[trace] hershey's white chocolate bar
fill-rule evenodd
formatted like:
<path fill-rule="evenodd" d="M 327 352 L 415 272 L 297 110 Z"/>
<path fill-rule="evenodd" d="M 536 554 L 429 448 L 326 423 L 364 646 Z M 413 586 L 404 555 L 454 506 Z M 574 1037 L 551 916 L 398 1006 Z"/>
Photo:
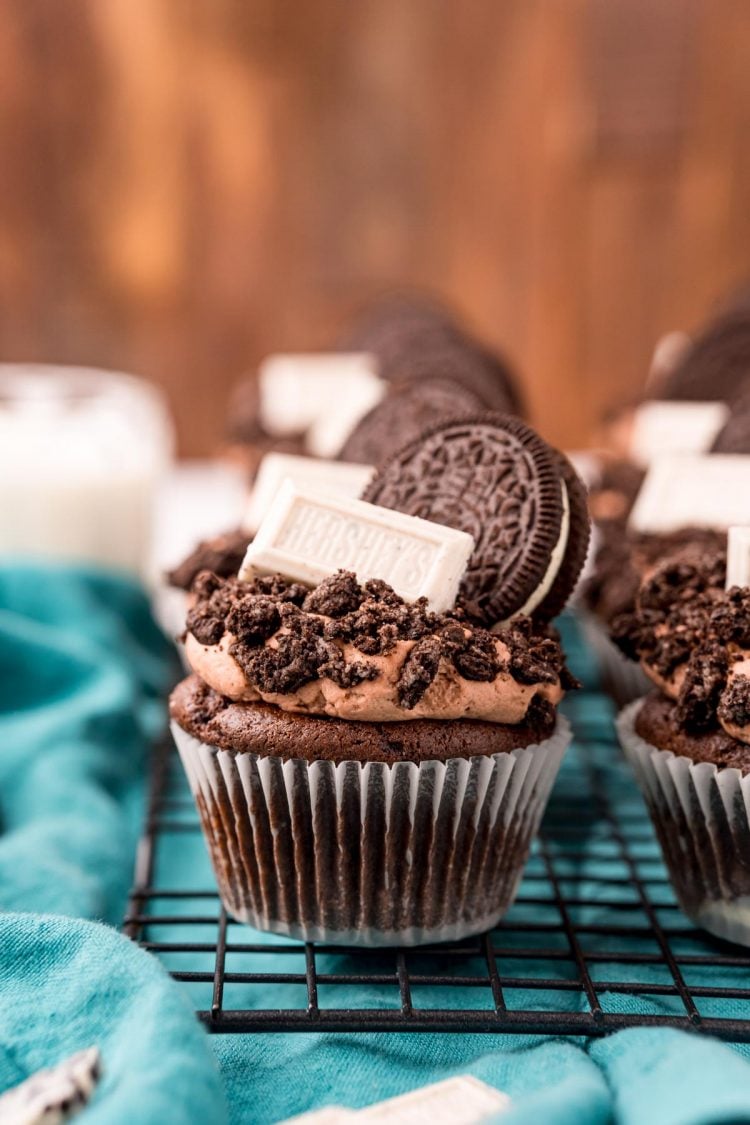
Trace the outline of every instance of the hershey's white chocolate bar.
<path fill-rule="evenodd" d="M 728 528 L 726 590 L 734 586 L 746 587 L 750 586 L 750 526 L 740 526 L 736 525 Z"/>
<path fill-rule="evenodd" d="M 705 453 L 711 446 L 716 436 L 729 417 L 729 407 L 723 402 L 687 402 L 652 401 L 641 404 L 635 411 L 630 446 L 630 453 L 633 460 L 646 467 L 656 458 L 663 455 L 683 453 Z"/>
<path fill-rule="evenodd" d="M 421 1125 L 428 1120 L 431 1125 L 474 1125 L 510 1108 L 511 1102 L 506 1094 L 469 1075 L 461 1075 L 412 1091 L 407 1094 L 377 1104 L 359 1112 L 357 1118 L 364 1122 L 379 1122 L 390 1125 Z"/>
<path fill-rule="evenodd" d="M 441 612 L 453 607 L 461 579 L 474 546 L 473 538 L 467 533 L 361 501 L 300 490 L 287 480 L 282 486 L 248 550 L 239 573 L 240 580 L 250 580 L 257 575 L 277 573 L 309 586 L 314 586 L 340 569 L 352 570 L 360 582 L 373 578 L 383 579 L 408 602 L 425 595 L 432 611 Z"/>
<path fill-rule="evenodd" d="M 358 1119 L 359 1115 L 357 1111 L 337 1106 L 328 1106 L 318 1110 L 314 1110 L 288 1119 L 280 1125 L 348 1125 Z"/>
<path fill-rule="evenodd" d="M 70 1118 L 88 1103 L 100 1074 L 100 1055 L 97 1048 L 93 1047 L 77 1053 L 54 1067 L 36 1072 L 19 1085 L 10 1089 L 0 1096 L 0 1121 L 5 1125 L 55 1125 Z"/>
<path fill-rule="evenodd" d="M 261 424 L 268 433 L 277 436 L 306 433 L 315 425 L 323 433 L 309 448 L 319 456 L 329 456 L 336 453 L 353 426 L 383 395 L 385 386 L 378 376 L 375 358 L 368 353 L 301 353 L 270 355 L 259 367 L 259 412 Z M 334 449 L 318 449 L 321 444 L 326 445 L 326 423 L 338 433 L 348 425 L 339 444 Z"/>
<path fill-rule="evenodd" d="M 687 526 L 709 527 L 723 530 L 732 525 L 750 525 L 750 456 L 722 454 L 702 455 L 673 455 L 657 458 L 649 468 L 630 517 L 630 526 L 638 532 L 669 532 Z"/>
<path fill-rule="evenodd" d="M 307 432 L 305 441 L 308 451 L 318 457 L 334 457 L 339 453 L 348 437 L 362 418 L 381 401 L 386 392 L 386 383 L 372 372 L 367 375 L 363 373 L 356 378 L 348 378 L 333 387 L 325 408 L 320 410 Z"/>
<path fill-rule="evenodd" d="M 469 1075 L 461 1075 L 414 1090 L 406 1094 L 385 1100 L 360 1110 L 348 1110 L 337 1107 L 331 1107 L 290 1119 L 285 1125 L 336 1125 L 340 1122 L 367 1122 L 385 1125 L 422 1125 L 426 1120 L 432 1125 L 475 1125 L 510 1109 L 512 1104 L 508 1095 Z"/>
<path fill-rule="evenodd" d="M 250 498 L 242 520 L 242 527 L 255 533 L 272 504 L 281 485 L 288 479 L 298 488 L 348 497 L 354 499 L 358 498 L 371 478 L 374 471 L 372 466 L 278 453 L 269 453 L 262 459 L 255 480 Z"/>

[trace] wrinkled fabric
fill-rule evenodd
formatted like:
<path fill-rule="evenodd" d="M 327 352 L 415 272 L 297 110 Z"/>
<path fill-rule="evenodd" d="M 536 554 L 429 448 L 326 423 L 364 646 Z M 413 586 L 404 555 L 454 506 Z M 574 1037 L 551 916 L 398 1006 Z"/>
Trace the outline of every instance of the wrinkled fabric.
<path fill-rule="evenodd" d="M 0 916 L 0 1090 L 88 1045 L 101 1046 L 106 1074 L 85 1119 L 94 1122 L 224 1122 L 225 1109 L 214 1060 L 218 1061 L 232 1125 L 265 1125 L 326 1104 L 361 1107 L 455 1074 L 469 1073 L 511 1094 L 514 1108 L 498 1119 L 510 1125 L 644 1125 L 721 1125 L 750 1120 L 750 1067 L 741 1048 L 670 1029 L 636 1028 L 603 1039 L 467 1034 L 269 1034 L 204 1036 L 192 1012 L 210 1003 L 210 985 L 178 985 L 168 978 L 156 959 L 101 924 L 76 921 L 74 915 L 119 922 L 132 872 L 134 843 L 141 822 L 147 749 L 164 713 L 160 697 L 175 674 L 173 655 L 151 622 L 145 598 L 136 586 L 102 575 L 64 569 L 0 568 L 0 908 L 24 911 L 54 911 L 69 918 L 21 914 Z M 585 742 L 606 785 L 640 801 L 614 741 L 611 703 L 596 690 L 596 668 L 572 621 L 565 621 L 564 640 L 574 669 L 589 688 L 565 703 L 578 734 L 552 797 L 550 813 L 575 818 L 576 801 L 588 800 L 581 749 Z M 176 889 L 210 889 L 214 883 L 202 838 L 197 833 L 164 839 L 159 851 L 159 885 Z M 576 897 L 585 900 L 574 920 L 596 923 L 606 915 L 595 880 L 611 863 L 594 838 L 578 858 L 557 861 Z M 225 1007 L 299 1007 L 305 1003 L 304 986 L 226 984 Z M 395 988 L 320 986 L 320 1003 L 393 1007 Z M 608 1011 L 682 1012 L 678 999 L 654 994 L 642 997 L 602 992 Z M 302 948 L 299 954 L 264 958 L 255 971 L 304 972 Z M 705 1015 L 750 1017 L 743 1001 L 706 1001 Z M 152 939 L 195 940 L 195 927 L 152 927 Z M 417 1006 L 446 1006 L 446 990 L 426 987 L 413 994 Z M 279 939 L 230 925 L 230 940 L 272 945 Z M 477 1007 L 477 991 L 461 987 L 450 991 L 452 1007 Z M 347 957 L 318 954 L 318 971 L 346 971 Z M 558 1010 L 580 1010 L 583 1002 L 576 990 L 556 995 Z M 638 965 L 638 980 L 662 981 L 663 968 Z M 191 953 L 189 968 L 213 971 L 213 957 Z M 525 990 L 511 998 L 514 1008 L 539 1002 L 539 994 Z M 539 918 L 551 907 L 518 906 L 522 918 Z M 640 857 L 658 863 L 656 843 L 645 841 Z M 737 975 L 713 973 L 711 983 L 737 986 Z M 605 980 L 612 967 L 591 963 L 592 978 Z M 227 969 L 249 969 L 238 955 L 228 954 Z M 173 900 L 170 909 L 193 912 L 196 904 Z M 542 869 L 539 854 L 530 859 L 529 872 Z M 212 923 L 198 939 L 216 938 Z M 550 847 L 556 843 L 551 819 Z"/>

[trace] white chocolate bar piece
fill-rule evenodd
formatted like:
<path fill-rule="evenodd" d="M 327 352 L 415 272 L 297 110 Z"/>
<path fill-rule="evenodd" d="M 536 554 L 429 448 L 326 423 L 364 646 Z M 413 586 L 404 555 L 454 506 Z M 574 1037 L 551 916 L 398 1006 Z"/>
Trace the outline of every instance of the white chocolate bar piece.
<path fill-rule="evenodd" d="M 364 1122 L 379 1122 L 397 1125 L 419 1125 L 427 1120 L 432 1125 L 475 1125 L 509 1109 L 511 1104 L 508 1095 L 469 1075 L 460 1075 L 418 1089 L 367 1108 L 359 1112 L 358 1117 Z"/>
<path fill-rule="evenodd" d="M 650 466 L 630 516 L 630 527 L 639 532 L 669 532 L 687 526 L 695 526 L 726 530 L 729 526 L 750 524 L 750 456 L 727 454 L 695 455 L 671 455 L 658 458 Z"/>
<path fill-rule="evenodd" d="M 100 1055 L 97 1048 L 93 1047 L 77 1053 L 54 1067 L 36 1072 L 19 1085 L 10 1089 L 0 1096 L 0 1120 L 5 1125 L 55 1125 L 70 1118 L 88 1103 L 100 1075 Z"/>
<path fill-rule="evenodd" d="M 284 1125 L 337 1125 L 341 1122 L 377 1122 L 386 1125 L 421 1125 L 428 1120 L 431 1125 L 476 1125 L 511 1109 L 511 1101 L 508 1095 L 469 1075 L 459 1075 L 380 1102 L 360 1110 L 350 1110 L 337 1107 L 329 1107 L 291 1119 Z"/>
<path fill-rule="evenodd" d="M 375 357 L 367 353 L 271 354 L 259 367 L 259 415 L 262 426 L 270 435 L 281 436 L 312 432 L 309 439 L 311 452 L 323 457 L 335 455 L 358 420 L 378 402 L 385 392 L 385 383 L 378 377 Z"/>
<path fill-rule="evenodd" d="M 240 580 L 250 581 L 257 575 L 279 573 L 292 580 L 313 587 L 340 569 L 352 570 L 360 583 L 372 578 L 382 579 L 410 603 L 425 595 L 432 611 L 443 612 L 454 605 L 459 585 L 474 546 L 473 538 L 467 533 L 361 501 L 300 490 L 287 480 L 282 486 L 248 550 L 239 573 Z"/>
<path fill-rule="evenodd" d="M 668 454 L 688 453 L 699 454 L 709 450 L 716 436 L 729 417 L 729 407 L 723 402 L 689 402 L 651 401 L 641 404 L 635 411 L 632 434 L 630 441 L 630 455 L 635 462 L 646 467 L 657 457 Z"/>
<path fill-rule="evenodd" d="M 241 526 L 255 533 L 272 504 L 281 485 L 287 479 L 300 488 L 358 499 L 374 472 L 373 466 L 278 453 L 269 453 L 261 461 Z"/>
<path fill-rule="evenodd" d="M 728 528 L 726 590 L 734 586 L 745 587 L 750 586 L 750 526 L 741 526 L 735 525 Z"/>

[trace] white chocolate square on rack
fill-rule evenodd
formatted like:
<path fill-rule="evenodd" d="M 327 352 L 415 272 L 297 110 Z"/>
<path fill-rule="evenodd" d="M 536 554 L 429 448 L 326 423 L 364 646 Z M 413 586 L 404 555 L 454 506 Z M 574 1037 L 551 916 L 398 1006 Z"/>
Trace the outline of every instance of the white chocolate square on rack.
<path fill-rule="evenodd" d="M 729 418 L 729 407 L 723 402 L 714 401 L 702 402 L 676 402 L 655 400 L 643 403 L 635 410 L 630 445 L 630 455 L 637 464 L 647 467 L 655 458 L 670 454 L 703 454 L 710 449 L 716 436 Z"/>
<path fill-rule="evenodd" d="M 251 581 L 255 576 L 279 573 L 287 578 L 312 587 L 341 569 L 353 571 L 360 583 L 376 577 L 386 582 L 407 601 L 413 602 L 424 595 L 433 612 L 444 612 L 454 605 L 461 580 L 474 547 L 473 537 L 464 532 L 358 500 L 326 495 L 299 489 L 288 481 L 283 484 L 247 552 L 239 573 L 240 580 Z"/>
<path fill-rule="evenodd" d="M 650 466 L 631 513 L 629 526 L 639 532 L 667 533 L 685 527 L 693 526 L 726 530 L 729 526 L 750 524 L 750 456 L 729 454 L 679 455 L 675 454 L 658 458 Z"/>
<path fill-rule="evenodd" d="M 313 454 L 323 457 L 335 456 L 358 421 L 381 400 L 385 392 L 385 383 L 379 377 L 375 357 L 367 353 L 292 353 L 271 355 L 259 367 L 259 415 L 262 426 L 270 435 L 283 436 L 306 433 L 308 447 Z"/>
<path fill-rule="evenodd" d="M 241 524 L 247 531 L 255 532 L 273 503 L 281 485 L 288 479 L 298 488 L 358 499 L 374 473 L 373 466 L 279 453 L 268 453 L 261 461 Z"/>

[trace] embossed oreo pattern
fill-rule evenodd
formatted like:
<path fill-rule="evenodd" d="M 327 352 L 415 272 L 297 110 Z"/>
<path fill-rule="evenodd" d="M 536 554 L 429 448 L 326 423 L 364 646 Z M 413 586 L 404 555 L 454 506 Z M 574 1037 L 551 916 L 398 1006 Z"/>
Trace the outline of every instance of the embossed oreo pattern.
<path fill-rule="evenodd" d="M 442 423 L 386 461 L 365 491 L 362 499 L 468 532 L 475 538 L 475 548 L 460 587 L 470 612 L 489 625 L 509 617 L 521 609 L 544 576 L 560 534 L 563 510 L 558 455 L 521 421 L 508 415 L 487 415 L 482 418 Z"/>

